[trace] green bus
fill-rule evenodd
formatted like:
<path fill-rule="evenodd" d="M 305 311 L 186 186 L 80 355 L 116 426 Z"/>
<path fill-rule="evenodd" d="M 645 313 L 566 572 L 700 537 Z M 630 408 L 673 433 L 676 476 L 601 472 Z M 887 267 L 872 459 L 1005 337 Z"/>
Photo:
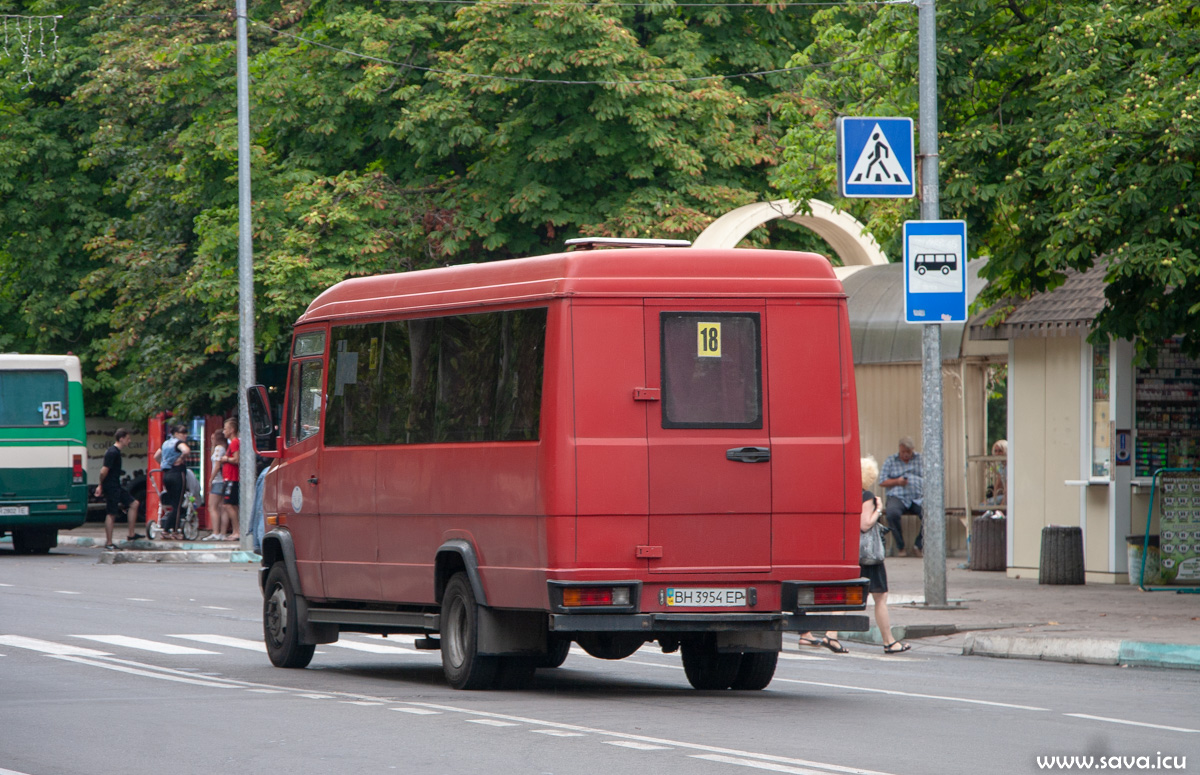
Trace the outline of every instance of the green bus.
<path fill-rule="evenodd" d="M 57 530 L 82 526 L 87 515 L 86 447 L 85 420 L 79 358 L 71 355 L 33 355 L 0 353 L 0 537 L 11 533 L 13 548 L 18 554 L 45 553 L 58 544 Z"/>

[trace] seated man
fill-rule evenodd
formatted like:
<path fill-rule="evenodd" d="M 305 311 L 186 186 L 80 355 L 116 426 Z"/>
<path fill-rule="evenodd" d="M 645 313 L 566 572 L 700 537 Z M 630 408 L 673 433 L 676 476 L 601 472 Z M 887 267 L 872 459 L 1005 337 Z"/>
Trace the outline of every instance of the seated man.
<path fill-rule="evenodd" d="M 898 453 L 887 458 L 881 467 L 879 484 L 886 492 L 885 513 L 899 556 L 907 556 L 902 529 L 902 516 L 907 513 L 916 515 L 919 520 L 923 519 L 922 501 L 923 487 L 921 456 L 914 451 L 915 443 L 911 437 L 905 436 L 900 439 Z M 913 546 L 916 556 L 921 556 L 923 545 L 923 531 L 919 530 Z"/>

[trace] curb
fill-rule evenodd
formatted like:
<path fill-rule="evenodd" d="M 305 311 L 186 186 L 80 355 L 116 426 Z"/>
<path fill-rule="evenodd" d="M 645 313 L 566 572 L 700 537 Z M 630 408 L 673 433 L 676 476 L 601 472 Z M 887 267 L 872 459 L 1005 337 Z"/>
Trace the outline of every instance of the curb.
<path fill-rule="evenodd" d="M 962 654 L 968 656 L 1027 659 L 1087 664 L 1153 667 L 1200 670 L 1200 646 L 1091 638 L 1029 637 L 969 634 L 964 644 Z"/>
<path fill-rule="evenodd" d="M 106 551 L 101 554 L 99 562 L 104 564 L 155 563 L 256 563 L 261 562 L 261 556 L 252 552 L 231 549 L 225 550 L 175 549 L 143 551 L 118 550 L 114 551 Z"/>

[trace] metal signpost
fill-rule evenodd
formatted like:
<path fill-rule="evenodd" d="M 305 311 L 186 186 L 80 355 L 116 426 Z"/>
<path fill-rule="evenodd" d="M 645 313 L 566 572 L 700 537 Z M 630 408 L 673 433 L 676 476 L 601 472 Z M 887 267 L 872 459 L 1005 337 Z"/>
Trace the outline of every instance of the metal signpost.
<path fill-rule="evenodd" d="M 239 461 L 240 472 L 239 523 L 240 547 L 247 550 L 254 549 L 251 525 L 255 485 L 255 457 L 250 439 L 247 389 L 255 380 L 254 316 L 250 168 L 250 145 L 247 46 L 247 0 L 236 0 L 236 22 L 239 209 L 239 248 L 238 252 L 239 304 Z"/>

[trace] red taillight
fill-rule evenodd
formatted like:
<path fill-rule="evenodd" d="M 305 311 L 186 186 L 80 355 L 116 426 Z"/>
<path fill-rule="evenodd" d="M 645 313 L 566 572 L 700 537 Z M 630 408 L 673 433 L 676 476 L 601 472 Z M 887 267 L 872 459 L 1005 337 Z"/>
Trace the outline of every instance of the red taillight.
<path fill-rule="evenodd" d="M 563 590 L 563 607 L 601 606 L 630 606 L 631 597 L 629 587 L 568 587 Z"/>
<path fill-rule="evenodd" d="M 858 586 L 851 587 L 837 586 L 818 586 L 813 589 L 813 604 L 819 606 L 844 605 L 862 605 L 864 601 L 863 588 Z"/>
<path fill-rule="evenodd" d="M 76 453 L 73 457 L 73 464 L 72 469 L 73 483 L 79 484 L 83 482 L 83 470 L 82 455 Z"/>

